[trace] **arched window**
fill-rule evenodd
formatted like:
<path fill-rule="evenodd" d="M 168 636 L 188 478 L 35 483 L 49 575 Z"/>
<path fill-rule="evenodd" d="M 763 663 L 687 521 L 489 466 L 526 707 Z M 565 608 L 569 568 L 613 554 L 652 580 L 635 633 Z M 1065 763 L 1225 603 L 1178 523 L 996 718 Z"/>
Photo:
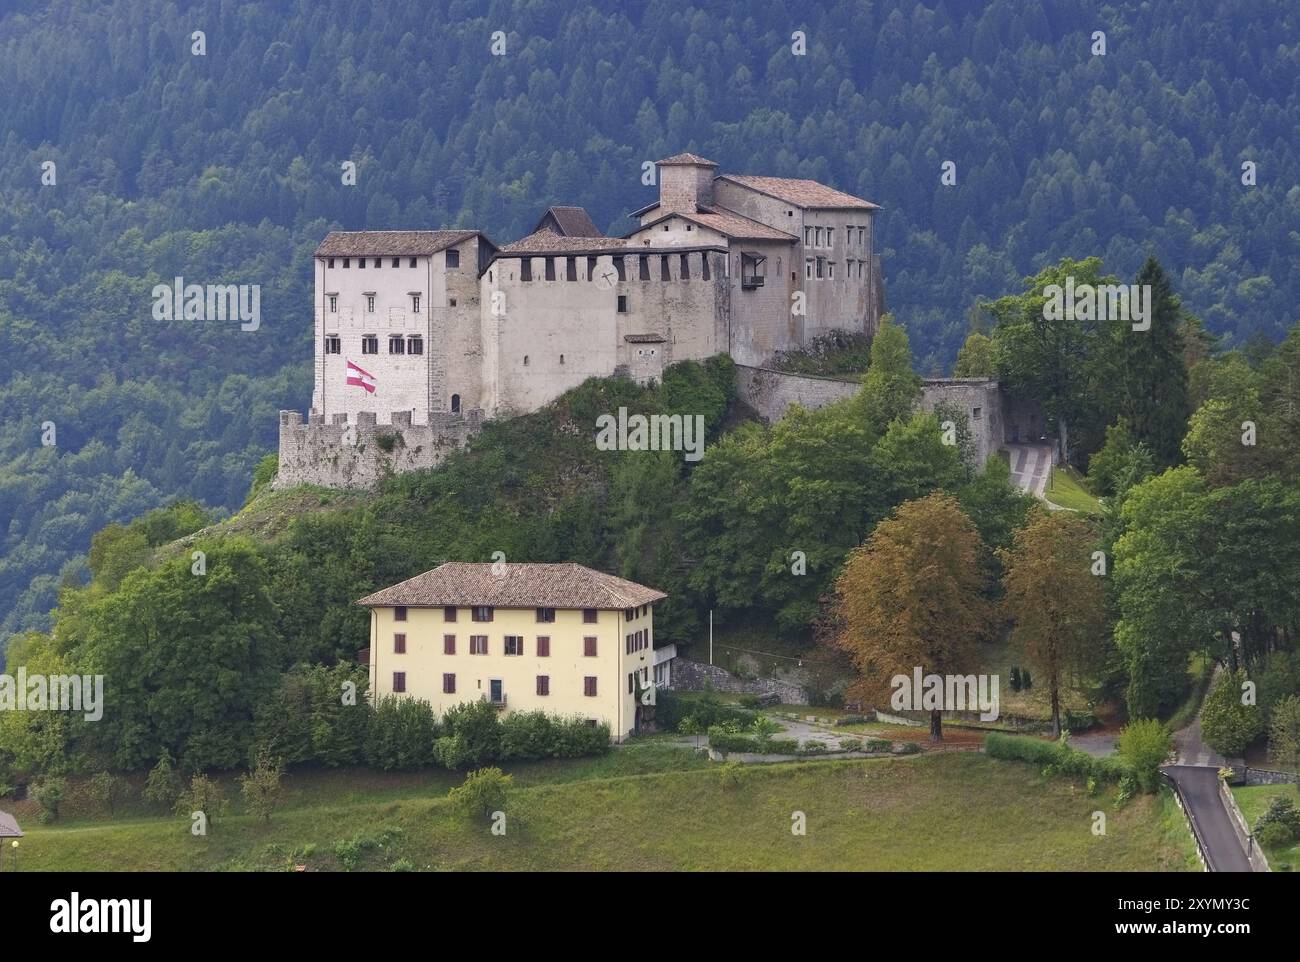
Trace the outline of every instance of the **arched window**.
<path fill-rule="evenodd" d="M 528 366 L 529 364 L 529 356 L 524 354 L 523 361 L 524 366 Z"/>
<path fill-rule="evenodd" d="M 461 402 L 459 394 L 453 394 L 451 397 L 451 413 L 459 413 L 461 409 Z"/>

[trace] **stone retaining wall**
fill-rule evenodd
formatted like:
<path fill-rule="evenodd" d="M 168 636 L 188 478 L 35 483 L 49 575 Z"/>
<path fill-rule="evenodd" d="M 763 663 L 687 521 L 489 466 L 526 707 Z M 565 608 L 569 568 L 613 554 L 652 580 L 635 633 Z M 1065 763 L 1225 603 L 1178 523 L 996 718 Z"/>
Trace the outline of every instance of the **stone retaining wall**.
<path fill-rule="evenodd" d="M 783 704 L 808 705 L 807 695 L 800 686 L 772 679 L 742 679 L 722 668 L 694 662 L 679 656 L 672 662 L 671 681 L 671 690 L 698 691 L 709 690 L 727 693 L 756 694 L 777 694 Z"/>

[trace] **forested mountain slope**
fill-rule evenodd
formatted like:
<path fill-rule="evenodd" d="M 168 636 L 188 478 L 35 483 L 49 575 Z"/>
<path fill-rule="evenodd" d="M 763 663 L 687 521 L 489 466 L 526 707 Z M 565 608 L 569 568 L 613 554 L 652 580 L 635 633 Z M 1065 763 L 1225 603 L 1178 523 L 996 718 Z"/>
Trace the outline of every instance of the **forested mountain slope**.
<path fill-rule="evenodd" d="M 16 0 L 0 16 L 0 356 L 0 633 L 44 624 L 61 578 L 81 578 L 80 556 L 95 530 L 181 495 L 227 509 L 241 502 L 255 461 L 274 445 L 278 407 L 305 407 L 310 391 L 310 252 L 327 228 L 475 226 L 502 242 L 530 228 L 547 203 L 584 204 L 604 229 L 625 229 L 624 214 L 654 196 L 641 182 L 641 163 L 686 149 L 711 157 L 726 171 L 814 177 L 877 202 L 887 298 L 926 373 L 948 369 L 977 301 L 1005 294 L 1045 263 L 1097 253 L 1110 273 L 1131 278 L 1149 251 L 1171 270 L 1185 305 L 1238 343 L 1260 333 L 1276 341 L 1295 318 L 1300 284 L 1300 193 L 1295 122 L 1300 99 L 1300 16 L 1292 3 L 1081 4 L 846 2 L 793 9 L 787 4 L 491 2 L 286 3 Z M 154 321 L 149 290 L 177 275 L 196 282 L 260 284 L 262 327 L 245 333 L 236 323 Z M 356 187 L 341 184 L 340 164 L 358 162 Z M 940 185 L 940 164 L 956 163 L 957 186 Z M 1092 56 L 1092 31 L 1106 31 L 1107 55 Z M 1244 160 L 1257 163 L 1257 186 L 1240 183 Z M 807 56 L 791 54 L 793 31 L 806 33 Z M 492 32 L 505 32 L 505 55 L 491 55 Z M 54 422 L 57 446 L 41 446 L 44 423 Z M 194 30 L 205 32 L 206 55 L 191 53 Z M 42 165 L 51 160 L 58 180 L 42 186 Z"/>

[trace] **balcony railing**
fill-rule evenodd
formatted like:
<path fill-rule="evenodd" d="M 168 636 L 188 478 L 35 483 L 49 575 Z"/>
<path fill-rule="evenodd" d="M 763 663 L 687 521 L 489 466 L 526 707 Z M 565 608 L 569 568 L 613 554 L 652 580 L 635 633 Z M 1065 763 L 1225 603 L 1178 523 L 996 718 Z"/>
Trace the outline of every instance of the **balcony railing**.
<path fill-rule="evenodd" d="M 503 692 L 498 698 L 492 698 L 486 693 L 481 696 L 481 700 L 490 702 L 493 706 L 499 710 L 503 710 L 507 708 L 507 697 Z"/>

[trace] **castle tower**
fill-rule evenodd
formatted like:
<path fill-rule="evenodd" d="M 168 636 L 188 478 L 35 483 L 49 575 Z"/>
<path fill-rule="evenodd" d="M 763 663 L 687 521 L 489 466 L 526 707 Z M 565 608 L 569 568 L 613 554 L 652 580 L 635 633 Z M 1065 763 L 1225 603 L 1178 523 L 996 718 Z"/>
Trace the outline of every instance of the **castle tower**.
<path fill-rule="evenodd" d="M 660 214 L 676 211 L 694 213 L 700 207 L 710 208 L 714 205 L 713 190 L 714 173 L 718 165 L 711 161 L 690 153 L 682 153 L 656 162 L 660 184 Z"/>

